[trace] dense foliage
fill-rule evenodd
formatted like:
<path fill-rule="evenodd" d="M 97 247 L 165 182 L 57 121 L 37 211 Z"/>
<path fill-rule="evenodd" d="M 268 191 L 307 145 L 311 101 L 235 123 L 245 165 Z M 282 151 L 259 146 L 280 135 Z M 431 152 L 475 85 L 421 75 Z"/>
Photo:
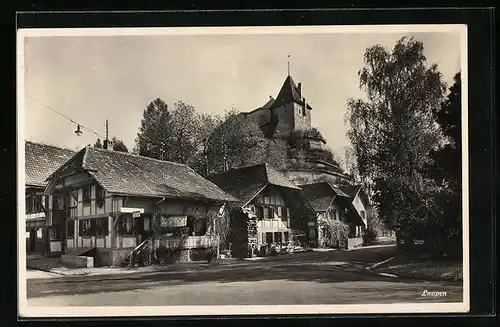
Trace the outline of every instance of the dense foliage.
<path fill-rule="evenodd" d="M 446 87 L 436 65 L 426 66 L 423 43 L 412 38 L 401 38 L 390 52 L 379 44 L 366 49 L 364 57 L 364 67 L 359 71 L 360 86 L 366 93 L 367 99 L 349 99 L 346 119 L 350 125 L 348 135 L 351 142 L 359 176 L 373 183 L 374 199 L 378 206 L 380 216 L 385 220 L 392 215 L 397 216 L 397 228 L 410 232 L 414 226 L 431 226 L 440 214 L 441 207 L 438 200 L 442 193 L 442 188 L 426 172 L 426 167 L 433 162 L 431 153 L 439 147 L 442 141 L 441 131 L 435 122 L 434 114 L 439 108 L 443 100 Z"/>
<path fill-rule="evenodd" d="M 320 227 L 324 228 L 325 232 L 322 240 L 319 240 L 319 242 L 330 247 L 345 249 L 348 245 L 349 230 L 349 226 L 345 223 L 339 220 L 321 220 L 319 223 Z"/>
<path fill-rule="evenodd" d="M 110 141 L 109 142 L 109 146 L 110 144 L 113 151 L 125 152 L 129 152 L 127 147 L 122 140 L 120 140 L 115 136 L 114 135 Z M 104 145 L 100 138 L 97 138 L 96 143 L 95 141 L 94 147 L 101 148 L 105 147 L 104 146 Z"/>
<path fill-rule="evenodd" d="M 225 122 L 217 127 L 207 141 L 206 153 L 210 173 L 215 173 L 225 171 L 232 168 L 238 168 L 248 166 L 265 162 L 279 170 L 284 170 L 287 164 L 287 149 L 285 144 L 279 141 L 267 138 L 258 125 L 253 121 L 247 117 L 235 111 L 226 112 Z"/>

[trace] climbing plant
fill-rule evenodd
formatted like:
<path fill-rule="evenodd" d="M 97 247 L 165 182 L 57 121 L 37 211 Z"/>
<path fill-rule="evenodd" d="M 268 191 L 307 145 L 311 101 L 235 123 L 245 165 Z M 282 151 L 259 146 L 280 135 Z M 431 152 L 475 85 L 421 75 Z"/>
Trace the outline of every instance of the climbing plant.
<path fill-rule="evenodd" d="M 210 260 L 211 260 L 215 257 L 218 259 L 220 255 L 220 246 L 226 243 L 230 232 L 230 215 L 228 211 L 223 208 L 220 213 L 216 212 L 210 211 L 203 217 L 200 217 L 200 219 L 206 219 L 207 227 L 207 232 L 206 234 L 210 239 L 208 251 Z"/>
<path fill-rule="evenodd" d="M 349 230 L 349 226 L 345 223 L 341 221 L 337 220 L 326 220 L 319 223 L 320 227 L 324 228 L 325 231 L 323 240 L 320 240 L 320 242 L 328 243 L 330 246 L 340 248 L 346 248 L 347 246 Z"/>

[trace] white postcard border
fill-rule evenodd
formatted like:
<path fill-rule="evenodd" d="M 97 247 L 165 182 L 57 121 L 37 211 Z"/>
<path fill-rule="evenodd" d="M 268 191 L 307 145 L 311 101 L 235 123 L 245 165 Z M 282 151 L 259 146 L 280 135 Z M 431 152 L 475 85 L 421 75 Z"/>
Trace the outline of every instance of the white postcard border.
<path fill-rule="evenodd" d="M 420 303 L 329 305 L 282 305 L 268 306 L 252 305 L 230 306 L 151 306 L 119 307 L 115 306 L 61 307 L 31 307 L 27 305 L 26 258 L 25 228 L 18 228 L 18 285 L 19 317 L 80 317 L 121 316 L 169 316 L 216 315 L 255 315 L 272 314 L 276 315 L 321 314 L 428 313 L 449 313 L 468 312 L 470 308 L 469 255 L 468 150 L 468 124 L 467 25 L 443 24 L 441 25 L 367 25 L 345 26 L 314 26 L 208 27 L 133 28 L 60 28 L 38 29 L 19 29 L 17 36 L 17 116 L 18 204 L 18 226 L 25 226 L 25 201 L 21 201 L 25 196 L 25 162 L 24 123 L 25 119 L 24 68 L 24 42 L 27 37 L 79 36 L 88 36 L 175 35 L 244 34 L 281 34 L 308 33 L 312 34 L 335 33 L 460 33 L 461 37 L 462 110 L 462 145 L 463 211 L 463 302 L 455 303 Z"/>

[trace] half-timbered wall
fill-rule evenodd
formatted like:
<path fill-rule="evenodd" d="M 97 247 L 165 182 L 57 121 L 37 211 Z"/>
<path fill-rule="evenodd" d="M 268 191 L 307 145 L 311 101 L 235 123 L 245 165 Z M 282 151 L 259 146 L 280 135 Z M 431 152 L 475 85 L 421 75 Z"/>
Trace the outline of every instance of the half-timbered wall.
<path fill-rule="evenodd" d="M 272 242 L 279 243 L 284 243 L 288 242 L 291 231 L 291 221 L 294 210 L 290 209 L 294 206 L 286 200 L 279 191 L 279 190 L 271 185 L 260 192 L 244 209 L 247 212 L 256 219 L 257 233 L 257 244 L 260 245 Z"/>

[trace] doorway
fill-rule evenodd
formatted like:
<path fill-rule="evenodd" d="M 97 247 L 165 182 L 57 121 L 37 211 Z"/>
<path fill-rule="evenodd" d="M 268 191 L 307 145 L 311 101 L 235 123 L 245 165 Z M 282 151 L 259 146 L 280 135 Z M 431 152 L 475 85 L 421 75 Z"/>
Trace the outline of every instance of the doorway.
<path fill-rule="evenodd" d="M 32 228 L 30 228 L 29 231 L 29 235 L 27 252 L 30 253 L 31 253 L 35 252 L 36 238 L 37 237 L 36 233 L 36 229 Z"/>

